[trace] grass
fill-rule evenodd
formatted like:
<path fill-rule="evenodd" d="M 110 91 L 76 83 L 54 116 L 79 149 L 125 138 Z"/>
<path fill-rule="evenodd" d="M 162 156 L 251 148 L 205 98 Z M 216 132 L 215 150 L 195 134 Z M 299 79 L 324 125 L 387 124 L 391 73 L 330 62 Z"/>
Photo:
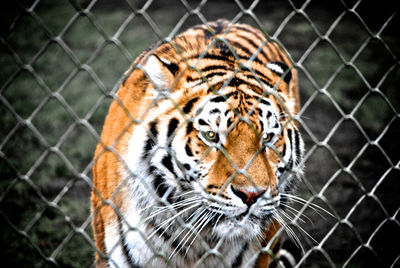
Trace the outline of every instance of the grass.
<path fill-rule="evenodd" d="M 105 43 L 104 37 L 86 16 L 79 17 L 61 38 L 70 50 L 68 54 L 57 42 L 49 42 L 47 35 L 33 18 L 25 14 L 11 33 L 5 38 L 24 64 L 32 62 L 33 73 L 25 70 L 20 71 L 2 93 L 12 108 L 13 112 L 1 105 L 0 117 L 4 127 L 0 130 L 0 138 L 3 142 L 11 130 L 16 129 L 2 149 L 7 159 L 1 159 L 0 167 L 4 176 L 0 183 L 0 191 L 4 198 L 0 208 L 5 217 L 1 217 L 0 224 L 2 230 L 0 247 L 7 257 L 7 263 L 13 267 L 52 266 L 44 261 L 39 252 L 48 258 L 55 250 L 59 251 L 54 259 L 59 267 L 88 267 L 93 263 L 94 250 L 88 241 L 80 234 L 73 231 L 87 221 L 89 214 L 89 203 L 90 189 L 86 182 L 76 178 L 74 174 L 83 172 L 90 176 L 91 159 L 98 141 L 96 136 L 83 126 L 76 124 L 76 118 L 86 118 L 99 135 L 107 111 L 112 99 L 104 96 L 118 86 L 119 80 L 134 58 L 156 40 L 154 35 L 142 18 L 135 18 L 119 39 L 129 53 L 127 58 L 114 43 Z M 41 1 L 36 10 L 39 17 L 47 27 L 52 36 L 57 36 L 76 12 L 68 2 L 54 4 L 50 1 Z M 96 23 L 111 37 L 129 14 L 129 9 L 112 12 L 101 10 L 94 10 Z M 1 86 L 19 69 L 11 57 L 3 46 L 0 62 L 3 67 L 0 77 Z M 49 207 L 49 202 L 57 199 L 68 184 L 68 191 L 58 202 L 56 208 Z M 23 120 L 31 118 L 32 128 L 27 127 L 16 119 L 14 112 Z M 11 226 L 19 230 L 26 229 L 29 240 L 15 232 Z M 90 70 L 76 69 L 81 64 L 89 64 Z M 51 146 L 57 146 L 61 152 L 48 151 Z M 29 182 L 18 179 L 29 173 Z M 55 98 L 50 97 L 51 92 L 57 92 L 61 95 Z M 171 22 L 165 24 L 164 30 L 171 30 Z M 43 46 L 47 46 L 43 53 L 36 54 Z M 83 230 L 91 235 L 90 225 Z M 98 56 L 92 57 L 95 51 L 99 51 Z M 40 134 L 36 135 L 32 129 L 37 130 Z M 71 165 L 64 162 L 64 156 Z M 156 17 L 163 18 L 160 13 Z M 7 241 L 14 241 L 9 245 Z"/>
<path fill-rule="evenodd" d="M 91 160 L 104 119 L 112 99 L 104 95 L 116 89 L 123 74 L 135 57 L 157 40 L 157 36 L 142 16 L 135 17 L 117 37 L 124 49 L 105 39 L 115 35 L 121 24 L 131 14 L 126 4 L 111 8 L 100 5 L 92 10 L 94 22 L 82 14 L 60 38 L 68 47 L 67 51 L 49 37 L 58 36 L 77 11 L 68 2 L 40 1 L 35 11 L 47 28 L 48 33 L 29 15 L 25 13 L 5 39 L 18 56 L 17 60 L 4 45 L 0 46 L 0 64 L 2 68 L 0 75 L 1 94 L 8 102 L 12 110 L 0 104 L 0 150 L 3 155 L 0 159 L 0 168 L 2 175 L 0 182 L 0 246 L 10 267 L 44 267 L 51 266 L 40 254 L 48 257 L 56 250 L 55 262 L 61 267 L 90 267 L 93 262 L 94 249 L 82 234 L 74 231 L 88 220 L 90 186 L 75 174 L 84 173 L 90 178 Z M 393 60 L 381 43 L 371 42 L 355 61 L 353 67 L 344 67 L 334 78 L 331 84 L 326 84 L 343 62 L 331 45 L 322 40 L 304 61 L 304 69 L 314 78 L 317 88 L 300 69 L 302 99 L 303 103 L 315 92 L 325 87 L 331 98 L 321 93 L 304 112 L 305 122 L 322 141 L 340 116 L 332 103 L 332 99 L 338 104 L 345 113 L 351 113 L 358 102 L 369 91 L 368 84 L 373 88 L 392 65 Z M 387 77 L 380 89 L 384 96 L 371 92 L 354 115 L 371 139 L 377 137 L 395 114 L 388 102 L 398 111 L 400 107 L 400 97 L 397 88 L 399 72 L 398 65 Z M 313 28 L 304 18 L 297 16 L 284 29 L 279 37 L 297 61 L 317 36 Z M 347 62 L 368 36 L 362 30 L 358 36 L 347 30 L 354 25 L 354 18 L 346 17 L 330 37 Z M 148 11 L 162 33 L 166 37 L 185 12 L 183 7 L 156 6 Z M 330 153 L 317 151 L 314 158 L 316 162 L 323 160 L 327 170 L 321 170 L 311 162 L 307 171 L 311 179 L 323 178 L 314 184 L 322 186 L 338 167 L 335 163 L 328 165 Z M 255 11 L 267 29 L 275 29 L 289 11 L 275 6 L 276 11 L 260 8 Z M 219 10 L 209 3 L 203 13 L 211 19 L 222 17 L 232 18 L 236 14 L 237 8 Z M 342 151 L 341 147 L 350 148 L 343 141 L 352 141 L 346 135 L 337 133 L 341 143 L 332 144 L 340 159 L 351 159 L 348 151 Z M 381 36 L 393 48 L 399 42 L 389 30 Z M 330 21 L 316 17 L 315 21 L 319 29 L 328 29 Z M 77 123 L 76 118 L 88 120 L 98 134 Z M 23 64 L 29 64 L 33 71 L 19 68 L 19 58 Z M 18 120 L 30 119 L 31 127 Z M 90 226 L 84 225 L 84 232 L 91 234 Z M 308 147 L 313 145 L 312 141 L 305 135 Z M 52 200 L 57 200 L 57 207 L 49 205 Z M 273 22 L 268 14 L 275 14 Z M 26 230 L 26 235 L 22 234 L 17 230 Z M 363 73 L 365 81 L 357 73 Z M 354 133 L 345 128 L 343 132 Z M 198 17 L 191 20 L 198 22 Z"/>

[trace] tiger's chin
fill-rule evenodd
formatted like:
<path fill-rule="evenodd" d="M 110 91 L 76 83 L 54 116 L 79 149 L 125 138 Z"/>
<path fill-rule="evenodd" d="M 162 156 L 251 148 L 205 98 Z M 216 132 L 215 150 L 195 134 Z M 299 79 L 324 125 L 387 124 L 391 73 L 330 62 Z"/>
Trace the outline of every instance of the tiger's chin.
<path fill-rule="evenodd" d="M 272 214 L 263 215 L 262 218 L 252 215 L 243 214 L 233 217 L 225 217 L 225 219 L 220 221 L 217 225 L 213 227 L 213 233 L 218 237 L 230 241 L 234 241 L 238 239 L 242 241 L 250 241 L 258 239 L 262 235 L 263 229 L 273 222 Z"/>

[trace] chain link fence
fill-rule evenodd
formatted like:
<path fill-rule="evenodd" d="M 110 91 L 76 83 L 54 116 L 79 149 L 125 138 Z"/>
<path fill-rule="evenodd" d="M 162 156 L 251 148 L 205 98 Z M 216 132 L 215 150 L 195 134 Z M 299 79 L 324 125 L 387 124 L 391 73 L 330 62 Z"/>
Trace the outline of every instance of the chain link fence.
<path fill-rule="evenodd" d="M 2 126 L 0 132 L 0 215 L 2 263 L 9 267 L 93 267 L 95 247 L 90 224 L 89 198 L 92 185 L 91 178 L 92 158 L 109 105 L 114 98 L 125 72 L 136 57 L 153 43 L 175 35 L 190 26 L 221 18 L 247 23 L 268 33 L 289 51 L 299 72 L 301 99 L 300 124 L 306 147 L 304 180 L 297 191 L 299 196 L 330 211 L 335 216 L 319 215 L 307 205 L 298 204 L 304 230 L 294 228 L 305 249 L 299 256 L 299 267 L 399 267 L 400 250 L 396 241 L 400 234 L 399 214 L 400 206 L 399 183 L 400 152 L 400 94 L 398 89 L 400 44 L 398 35 L 399 15 L 396 6 L 384 1 L 339 0 L 333 1 L 205 1 L 157 1 L 21 0 L 2 7 L 3 19 L 0 41 L 2 71 L 0 75 L 0 115 Z"/>

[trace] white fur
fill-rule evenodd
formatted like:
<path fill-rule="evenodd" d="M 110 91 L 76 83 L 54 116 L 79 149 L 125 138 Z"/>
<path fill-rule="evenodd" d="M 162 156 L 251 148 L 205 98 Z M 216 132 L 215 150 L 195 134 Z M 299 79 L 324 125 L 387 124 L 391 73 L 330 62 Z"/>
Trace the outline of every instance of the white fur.
<path fill-rule="evenodd" d="M 286 258 L 291 265 L 291 267 L 295 267 L 296 265 L 296 261 L 294 257 L 291 253 L 284 249 L 281 249 L 279 253 L 279 258 Z M 284 264 L 282 263 L 284 262 L 279 261 L 280 266 L 284 268 L 285 268 Z"/>
<path fill-rule="evenodd" d="M 157 210 L 158 198 L 152 186 L 152 176 L 148 174 L 148 163 L 143 163 L 142 154 L 142 149 L 147 138 L 148 124 L 157 118 L 159 131 L 155 147 L 149 161 L 166 174 L 164 178 L 168 184 L 176 186 L 176 182 L 171 173 L 160 164 L 164 156 L 168 153 L 166 131 L 169 120 L 174 115 L 182 125 L 184 117 L 177 111 L 173 114 L 166 115 L 166 111 L 173 110 L 173 103 L 167 99 L 159 102 L 157 108 L 148 112 L 148 116 L 142 124 L 136 126 L 128 145 L 127 153 L 122 156 L 126 163 L 128 170 L 123 169 L 121 172 L 128 182 L 129 201 L 125 202 L 121 211 L 129 225 L 123 221 L 122 225 L 125 236 L 126 246 L 131 256 L 141 265 L 148 267 L 164 267 L 166 263 L 162 258 L 158 258 L 155 254 L 162 253 L 168 258 L 174 253 L 171 245 L 173 238 L 168 242 L 154 235 L 148 238 L 155 230 L 150 228 L 145 220 Z M 229 202 L 218 196 L 213 196 L 213 204 L 223 210 L 226 215 L 231 215 L 233 219 L 226 219 L 215 226 L 206 228 L 193 242 L 191 249 L 186 256 L 178 254 L 172 256 L 171 263 L 173 267 L 193 267 L 196 263 L 190 259 L 196 260 L 207 252 L 208 241 L 218 241 L 218 244 L 212 244 L 224 258 L 228 267 L 243 248 L 244 243 L 254 240 L 262 233 L 261 226 L 249 219 L 249 215 L 243 217 L 241 221 L 236 221 L 234 217 L 246 212 L 248 206 L 228 188 L 226 194 L 231 198 Z M 107 226 L 106 233 L 106 245 L 107 251 L 111 256 L 110 267 L 129 267 L 121 247 L 118 224 Z M 192 159 L 187 157 L 182 143 L 185 139 L 185 128 L 178 127 L 172 145 L 173 159 L 177 159 L 180 163 L 188 163 L 194 169 L 202 170 L 203 174 L 207 174 L 207 172 L 214 162 L 198 164 Z M 199 118 L 207 119 L 207 113 L 212 109 L 218 107 L 221 111 L 221 122 L 218 127 L 209 116 L 211 126 L 220 134 L 221 142 L 225 141 L 228 116 L 223 118 L 224 111 L 230 107 L 226 102 L 210 104 L 206 98 L 201 104 L 203 110 L 195 119 L 194 125 L 198 130 L 201 126 L 195 122 Z M 153 82 L 159 87 L 165 86 L 158 58 L 150 57 L 146 64 L 145 69 Z M 259 215 L 273 211 L 276 205 L 270 205 L 270 190 L 252 206 L 251 211 L 252 215 Z M 210 198 L 204 191 L 207 182 L 206 176 L 202 176 L 200 180 L 191 184 L 198 196 L 203 198 L 204 203 L 211 203 Z M 197 263 L 197 267 L 219 267 L 223 264 L 217 256 L 210 256 L 201 263 Z M 250 244 L 243 258 L 242 267 L 252 266 L 248 262 L 258 251 L 254 244 Z M 155 227 L 169 220 L 174 214 L 166 211 L 154 217 Z M 176 235 L 182 230 L 178 218 L 171 222 Z M 264 120 L 264 126 L 272 126 L 276 119 Z M 171 94 L 172 98 L 178 100 L 183 93 L 179 92 Z M 140 208 L 139 200 L 149 206 L 147 210 Z M 265 113 L 272 107 L 260 105 Z M 173 162 L 175 171 L 179 171 L 174 160 Z M 179 238 L 183 237 L 186 233 L 184 231 Z M 287 150 L 295 150 L 288 146 Z M 202 219 L 205 223 L 207 218 Z M 276 134 L 280 133 L 280 128 Z"/>
<path fill-rule="evenodd" d="M 114 224 L 110 224 L 105 227 L 105 241 L 106 251 L 110 257 L 110 259 L 108 263 L 111 268 L 122 267 L 127 267 L 126 259 L 123 254 L 121 245 L 121 241 L 118 229 L 118 225 L 119 224 L 115 223 Z"/>
<path fill-rule="evenodd" d="M 280 74 L 281 76 L 284 72 L 283 70 L 279 65 L 272 63 L 268 63 L 266 66 L 270 69 L 271 69 L 276 72 Z"/>
<path fill-rule="evenodd" d="M 162 71 L 162 67 L 159 60 L 156 57 L 152 55 L 147 59 L 147 61 L 143 68 L 146 74 L 150 80 L 152 82 L 155 89 L 165 89 L 169 87 L 167 80 Z"/>

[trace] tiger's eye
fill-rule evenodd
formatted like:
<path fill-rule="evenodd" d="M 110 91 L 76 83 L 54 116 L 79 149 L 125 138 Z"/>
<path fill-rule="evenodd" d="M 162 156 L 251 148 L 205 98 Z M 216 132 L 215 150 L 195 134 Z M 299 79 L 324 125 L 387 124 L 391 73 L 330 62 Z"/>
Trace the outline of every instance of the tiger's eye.
<path fill-rule="evenodd" d="M 219 141 L 219 138 L 217 133 L 212 131 L 207 131 L 203 132 L 203 135 L 208 141 L 213 142 L 215 143 Z"/>
<path fill-rule="evenodd" d="M 271 142 L 273 135 L 272 133 L 264 133 L 262 137 L 264 143 L 268 143 Z"/>

